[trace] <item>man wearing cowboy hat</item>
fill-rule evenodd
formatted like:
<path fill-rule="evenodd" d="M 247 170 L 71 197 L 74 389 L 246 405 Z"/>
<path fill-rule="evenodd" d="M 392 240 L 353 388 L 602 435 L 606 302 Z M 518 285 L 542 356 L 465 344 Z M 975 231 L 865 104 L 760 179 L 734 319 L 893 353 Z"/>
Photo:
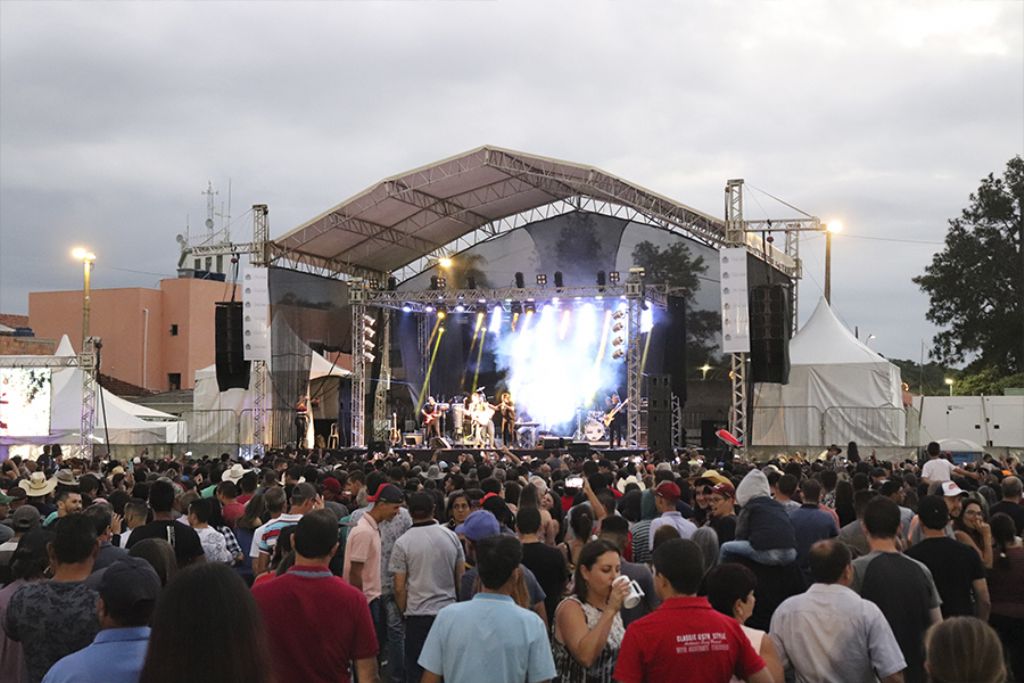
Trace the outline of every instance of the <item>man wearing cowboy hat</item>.
<path fill-rule="evenodd" d="M 56 509 L 53 505 L 47 502 L 47 498 L 55 489 L 57 485 L 57 478 L 47 479 L 45 474 L 41 471 L 31 472 L 29 478 L 19 481 L 19 487 L 25 491 L 28 497 L 28 503 L 37 509 L 43 516 L 48 515 Z"/>

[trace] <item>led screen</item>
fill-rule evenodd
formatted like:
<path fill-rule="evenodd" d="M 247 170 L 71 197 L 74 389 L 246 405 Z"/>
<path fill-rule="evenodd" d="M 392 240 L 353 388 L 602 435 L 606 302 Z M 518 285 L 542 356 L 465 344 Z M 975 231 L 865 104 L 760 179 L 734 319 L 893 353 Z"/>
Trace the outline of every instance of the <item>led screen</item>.
<path fill-rule="evenodd" d="M 30 437 L 47 436 L 50 432 L 51 406 L 51 369 L 9 368 L 0 368 L 0 437 Z"/>

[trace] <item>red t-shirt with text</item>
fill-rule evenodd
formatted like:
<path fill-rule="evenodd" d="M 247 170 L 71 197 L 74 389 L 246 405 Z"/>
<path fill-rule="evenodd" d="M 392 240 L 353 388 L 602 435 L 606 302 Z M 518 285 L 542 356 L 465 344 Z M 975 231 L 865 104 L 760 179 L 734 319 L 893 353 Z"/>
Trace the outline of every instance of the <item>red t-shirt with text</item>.
<path fill-rule="evenodd" d="M 673 683 L 682 679 L 712 683 L 728 683 L 734 675 L 743 680 L 764 668 L 765 662 L 752 647 L 738 622 L 714 610 L 704 597 L 676 597 L 668 599 L 654 612 L 630 624 L 622 643 L 614 673 L 615 680 L 621 683 Z"/>

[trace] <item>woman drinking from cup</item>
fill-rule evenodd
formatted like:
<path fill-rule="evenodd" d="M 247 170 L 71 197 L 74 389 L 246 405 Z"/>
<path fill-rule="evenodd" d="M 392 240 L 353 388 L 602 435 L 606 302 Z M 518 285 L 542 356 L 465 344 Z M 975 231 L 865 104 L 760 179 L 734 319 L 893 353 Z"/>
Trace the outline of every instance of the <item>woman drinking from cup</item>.
<path fill-rule="evenodd" d="M 612 676 L 625 630 L 619 613 L 625 601 L 631 599 L 639 600 L 636 587 L 630 585 L 629 580 L 619 574 L 620 558 L 617 548 L 606 540 L 596 540 L 585 544 L 580 552 L 574 574 L 573 595 L 563 600 L 556 611 L 553 650 L 560 683 L 612 683 Z"/>

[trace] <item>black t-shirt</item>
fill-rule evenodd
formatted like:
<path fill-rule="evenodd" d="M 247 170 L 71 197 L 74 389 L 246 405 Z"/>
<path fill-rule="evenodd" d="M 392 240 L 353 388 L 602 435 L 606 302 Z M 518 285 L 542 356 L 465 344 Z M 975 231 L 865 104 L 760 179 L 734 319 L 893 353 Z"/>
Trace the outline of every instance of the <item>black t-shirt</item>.
<path fill-rule="evenodd" d="M 880 609 L 891 627 L 907 663 L 904 677 L 907 683 L 923 683 L 927 679 L 924 668 L 924 635 L 930 625 L 930 609 L 940 606 L 940 599 L 928 568 L 921 563 L 901 553 L 874 551 L 853 561 L 855 573 L 854 588 L 862 597 L 875 603 Z"/>
<path fill-rule="evenodd" d="M 783 566 L 771 566 L 753 562 L 744 558 L 737 558 L 735 561 L 746 566 L 754 573 L 757 580 L 755 590 L 755 603 L 753 612 L 745 623 L 749 627 L 765 631 L 769 630 L 771 619 L 778 606 L 785 600 L 806 590 L 807 585 L 798 564 L 794 563 Z"/>
<path fill-rule="evenodd" d="M 736 523 L 737 519 L 735 514 L 721 517 L 712 517 L 709 524 L 715 531 L 718 537 L 719 544 L 735 540 Z"/>
<path fill-rule="evenodd" d="M 965 544 L 946 537 L 925 539 L 906 551 L 906 555 L 925 564 L 929 569 L 942 601 L 941 610 L 944 618 L 955 616 L 974 616 L 975 612 L 972 600 L 972 584 L 975 580 L 985 578 L 984 566 L 977 552 Z"/>
<path fill-rule="evenodd" d="M 195 559 L 203 555 L 204 551 L 198 534 L 188 525 L 175 521 L 158 520 L 139 527 L 132 531 L 127 543 L 129 549 L 139 542 L 146 539 L 155 538 L 168 541 L 174 549 L 179 568 L 187 566 Z"/>
<path fill-rule="evenodd" d="M 540 542 L 524 543 L 522 547 L 523 555 L 522 563 L 531 570 L 546 595 L 545 604 L 548 615 L 549 624 L 553 624 L 554 612 L 562 597 L 568 576 L 568 571 L 563 553 L 557 549 Z"/>
<path fill-rule="evenodd" d="M 1024 505 L 1007 501 L 1001 501 L 990 507 L 990 517 L 998 513 L 1003 513 L 1008 515 L 1013 519 L 1016 526 L 1017 535 L 1024 535 Z"/>

